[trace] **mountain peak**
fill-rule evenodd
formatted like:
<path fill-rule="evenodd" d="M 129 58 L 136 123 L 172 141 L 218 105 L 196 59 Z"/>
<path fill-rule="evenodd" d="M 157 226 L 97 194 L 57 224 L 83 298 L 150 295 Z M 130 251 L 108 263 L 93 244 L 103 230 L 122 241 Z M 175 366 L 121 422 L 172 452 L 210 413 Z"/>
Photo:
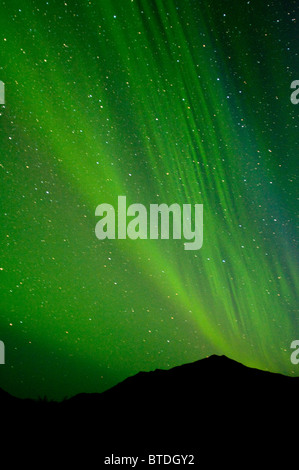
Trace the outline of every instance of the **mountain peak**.
<path fill-rule="evenodd" d="M 297 397 L 299 390 L 299 378 L 291 380 L 287 377 L 250 368 L 224 356 L 214 355 L 190 364 L 175 367 L 169 370 L 157 370 L 150 372 L 143 372 L 127 379 L 104 393 L 82 393 L 59 403 L 43 401 L 23 400 L 12 397 L 6 392 L 0 390 L 0 401 L 8 419 L 2 416 L 2 426 L 6 429 L 7 447 L 13 442 L 12 452 L 17 447 L 34 445 L 38 448 L 45 448 L 46 453 L 51 452 L 54 435 L 56 446 L 60 443 L 68 454 L 79 452 L 84 448 L 89 448 L 89 454 L 97 458 L 99 445 L 105 454 L 118 451 L 126 455 L 130 448 L 133 456 L 136 448 L 139 454 L 163 448 L 159 453 L 176 452 L 198 453 L 201 460 L 206 451 L 210 462 L 216 450 L 220 458 L 229 449 L 242 449 L 245 444 L 247 456 L 253 445 L 260 445 L 266 434 L 272 441 L 272 448 L 279 445 L 277 439 L 283 429 L 289 429 L 288 416 L 293 416 L 294 410 L 290 397 Z M 81 458 L 86 459 L 85 453 Z"/>

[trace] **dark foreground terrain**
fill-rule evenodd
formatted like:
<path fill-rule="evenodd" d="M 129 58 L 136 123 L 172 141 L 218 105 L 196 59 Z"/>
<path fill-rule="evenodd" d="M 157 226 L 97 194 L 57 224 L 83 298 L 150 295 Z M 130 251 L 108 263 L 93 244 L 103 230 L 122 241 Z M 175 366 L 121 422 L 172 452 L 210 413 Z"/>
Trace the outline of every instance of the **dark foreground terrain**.
<path fill-rule="evenodd" d="M 129 456 L 139 456 L 136 468 L 147 468 L 148 454 L 194 455 L 194 466 L 204 468 L 251 468 L 267 467 L 282 460 L 284 467 L 295 460 L 299 446 L 298 430 L 299 420 L 298 404 L 299 394 L 299 378 L 292 378 L 248 368 L 223 356 L 212 356 L 194 363 L 177 367 L 167 371 L 157 370 L 153 372 L 137 374 L 102 394 L 81 394 L 60 403 L 17 399 L 0 389 L 1 431 L 0 451 L 2 460 L 7 457 L 9 466 L 29 464 L 29 468 L 71 468 L 94 469 L 112 467 L 104 464 L 105 457 L 114 458 L 114 466 L 121 468 L 116 457 Z M 126 466 L 132 469 L 132 462 L 128 460 Z M 174 465 L 166 463 L 168 469 Z M 184 464 L 180 461 L 176 468 Z"/>

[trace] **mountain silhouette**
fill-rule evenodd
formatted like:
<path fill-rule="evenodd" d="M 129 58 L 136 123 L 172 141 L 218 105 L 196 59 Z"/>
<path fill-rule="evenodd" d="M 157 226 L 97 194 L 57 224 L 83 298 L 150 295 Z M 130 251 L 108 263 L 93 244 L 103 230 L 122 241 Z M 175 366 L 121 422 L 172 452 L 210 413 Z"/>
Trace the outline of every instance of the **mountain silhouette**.
<path fill-rule="evenodd" d="M 298 421 L 299 378 L 288 377 L 247 367 L 224 356 L 211 356 L 205 359 L 168 370 L 156 370 L 152 372 L 141 372 L 102 393 L 83 393 L 59 402 L 43 400 L 19 399 L 0 389 L 1 418 L 3 439 L 2 448 L 9 453 L 11 463 L 32 462 L 40 453 L 55 462 L 85 462 L 87 458 L 95 459 L 98 468 L 102 467 L 105 456 L 109 455 L 186 454 L 195 454 L 197 464 L 208 462 L 210 466 L 226 463 L 236 467 L 243 462 L 268 465 L 283 456 L 285 460 L 297 447 L 296 429 Z"/>

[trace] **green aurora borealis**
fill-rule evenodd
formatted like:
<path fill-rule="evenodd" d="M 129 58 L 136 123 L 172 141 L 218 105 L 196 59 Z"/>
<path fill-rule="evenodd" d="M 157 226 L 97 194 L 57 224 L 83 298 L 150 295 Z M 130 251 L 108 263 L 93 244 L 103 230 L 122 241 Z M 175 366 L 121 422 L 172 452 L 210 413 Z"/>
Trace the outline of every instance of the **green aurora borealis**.
<path fill-rule="evenodd" d="M 224 354 L 249 366 L 299 376 L 299 367 L 290 363 L 290 342 L 299 338 L 295 217 L 297 208 L 298 108 L 290 102 L 290 82 L 299 78 L 297 2 L 149 0 L 45 0 L 2 1 L 0 20 L 0 79 L 5 83 L 6 105 L 1 107 L 1 205 L 0 338 L 6 346 L 6 364 L 0 366 L 0 387 L 18 396 L 61 398 L 81 392 L 100 392 L 142 369 L 169 368 L 214 354 Z M 125 195 L 129 203 L 204 204 L 204 245 L 199 251 L 183 251 L 183 240 L 98 240 L 95 235 L 95 208 L 102 203 L 117 205 L 118 195 Z"/>

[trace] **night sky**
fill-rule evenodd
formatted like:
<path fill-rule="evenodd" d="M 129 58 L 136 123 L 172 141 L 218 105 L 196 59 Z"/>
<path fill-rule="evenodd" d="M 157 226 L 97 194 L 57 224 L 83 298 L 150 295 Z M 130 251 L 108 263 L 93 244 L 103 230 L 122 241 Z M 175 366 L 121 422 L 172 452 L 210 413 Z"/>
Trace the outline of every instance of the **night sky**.
<path fill-rule="evenodd" d="M 0 106 L 1 236 L 0 289 L 0 339 L 5 343 L 6 364 L 0 366 L 0 386 L 14 395 L 58 399 L 81 392 L 100 392 L 142 370 L 167 369 L 215 354 L 224 354 L 246 365 L 299 377 L 299 366 L 290 362 L 290 343 L 299 337 L 297 249 L 295 220 L 298 200 L 296 177 L 298 165 L 298 105 L 291 104 L 291 82 L 299 78 L 298 1 L 98 0 L 39 0 L 13 1 L 0 2 L 0 78 L 5 84 L 5 105 Z M 95 234 L 97 205 L 107 202 L 117 208 L 117 198 L 125 195 L 129 204 L 204 204 L 204 246 L 198 251 L 184 251 L 183 240 L 98 240 Z"/>

